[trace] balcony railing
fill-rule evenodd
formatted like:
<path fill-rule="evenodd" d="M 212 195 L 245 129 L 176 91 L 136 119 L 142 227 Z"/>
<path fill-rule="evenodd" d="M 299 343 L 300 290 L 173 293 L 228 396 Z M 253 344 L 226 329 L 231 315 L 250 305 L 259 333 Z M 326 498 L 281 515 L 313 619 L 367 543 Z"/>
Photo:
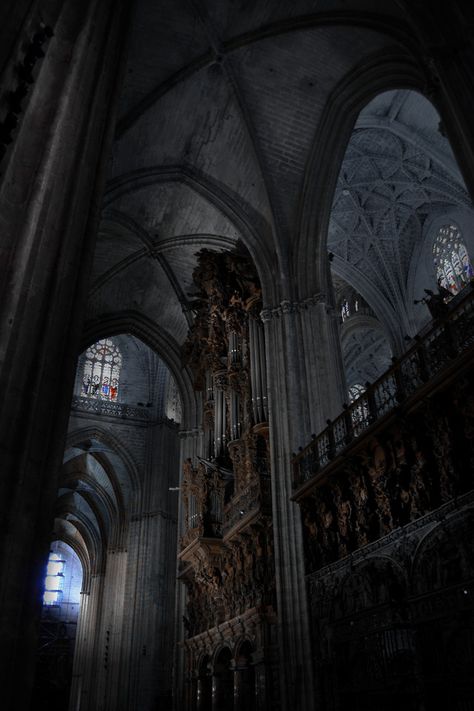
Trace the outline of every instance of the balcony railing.
<path fill-rule="evenodd" d="M 133 407 L 124 403 L 113 402 L 105 400 L 80 397 L 74 397 L 72 401 L 71 409 L 96 415 L 122 418 L 123 419 L 131 419 L 147 421 L 150 419 L 150 410 L 144 407 Z"/>
<path fill-rule="evenodd" d="M 224 536 L 228 535 L 231 531 L 238 529 L 240 523 L 247 524 L 248 520 L 259 513 L 265 514 L 269 514 L 271 510 L 271 493 L 270 476 L 261 476 L 232 498 L 225 508 L 225 515 L 223 529 Z"/>
<path fill-rule="evenodd" d="M 370 427 L 401 405 L 407 404 L 419 394 L 423 386 L 436 381 L 437 377 L 449 368 L 458 357 L 466 353 L 474 343 L 474 289 L 471 284 L 467 294 L 450 305 L 450 309 L 444 317 L 436 320 L 431 327 L 415 338 L 415 344 L 399 359 L 394 359 L 392 367 L 372 384 L 368 384 L 365 392 L 353 402 L 333 421 L 328 421 L 328 426 L 293 458 L 293 488 L 298 488 L 321 473 L 324 468 Z"/>

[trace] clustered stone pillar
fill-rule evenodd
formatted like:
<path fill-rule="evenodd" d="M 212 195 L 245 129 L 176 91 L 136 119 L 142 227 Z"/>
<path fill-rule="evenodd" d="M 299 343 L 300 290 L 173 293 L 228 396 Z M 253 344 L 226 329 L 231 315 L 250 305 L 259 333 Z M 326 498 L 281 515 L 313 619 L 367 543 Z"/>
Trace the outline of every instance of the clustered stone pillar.
<path fill-rule="evenodd" d="M 95 684 L 94 678 L 98 664 L 96 657 L 97 645 L 97 630 L 99 626 L 101 598 L 103 593 L 104 575 L 95 572 L 88 575 L 81 593 L 81 601 L 74 655 L 74 659 L 70 698 L 75 700 L 75 708 L 86 709 L 95 702 L 93 695 Z"/>
<path fill-rule="evenodd" d="M 269 384 L 270 412 L 270 437 L 272 469 L 273 525 L 275 545 L 276 584 L 279 621 L 279 647 L 292 661 L 291 665 L 286 665 L 284 659 L 280 659 L 280 689 L 282 709 L 291 708 L 300 711 L 309 711 L 313 706 L 313 682 L 309 614 L 305 592 L 300 581 L 304 579 L 303 542 L 299 512 L 292 501 L 291 453 L 295 448 L 296 440 L 309 426 L 309 413 L 302 409 L 306 398 L 301 395 L 310 388 L 309 377 L 311 373 L 317 377 L 316 370 L 309 370 L 311 361 L 318 349 L 318 344 L 305 342 L 301 334 L 302 320 L 306 314 L 306 305 L 283 301 L 277 308 L 262 310 L 267 348 L 268 370 L 273 374 Z M 267 681 L 261 666 L 256 665 L 257 689 Z M 330 355 L 326 344 L 319 343 L 320 358 L 326 357 L 329 366 Z M 316 381 L 313 386 L 315 391 L 321 393 L 324 384 Z M 316 407 L 322 403 L 318 400 L 314 403 Z"/>
<path fill-rule="evenodd" d="M 273 375 L 269 382 L 270 437 L 272 468 L 273 525 L 274 529 L 277 602 L 279 621 L 279 647 L 293 663 L 285 666 L 284 659 L 280 659 L 280 677 L 281 707 L 309 711 L 314 708 L 314 698 L 309 615 L 305 592 L 301 582 L 304 578 L 303 542 L 299 512 L 292 500 L 291 453 L 310 436 L 312 424 L 322 421 L 325 413 L 333 411 L 341 400 L 339 376 L 333 367 L 335 357 L 331 335 L 330 309 L 326 307 L 323 295 L 300 302 L 283 301 L 276 308 L 263 310 L 261 316 L 264 322 L 268 371 Z M 265 681 L 265 675 L 257 664 L 257 690 Z M 307 407 L 308 391 L 313 412 Z"/>
<path fill-rule="evenodd" d="M 42 22 L 54 30 L 44 57 L 35 69 L 34 82 L 23 106 L 21 119 L 2 162 L 0 181 L 1 251 L 0 308 L 0 448 L 3 456 L 0 486 L 0 625 L 2 641 L 1 677 L 2 708 L 29 709 L 35 662 L 35 651 L 41 604 L 42 581 L 52 527 L 58 473 L 64 446 L 90 269 L 95 241 L 106 163 L 113 135 L 114 109 L 121 80 L 123 40 L 127 30 L 127 0 L 114 0 L 42 0 L 40 14 L 37 2 L 20 5 L 25 8 L 18 46 L 30 40 Z M 12 68 L 19 61 L 15 47 L 3 66 L 2 80 L 14 75 Z"/>

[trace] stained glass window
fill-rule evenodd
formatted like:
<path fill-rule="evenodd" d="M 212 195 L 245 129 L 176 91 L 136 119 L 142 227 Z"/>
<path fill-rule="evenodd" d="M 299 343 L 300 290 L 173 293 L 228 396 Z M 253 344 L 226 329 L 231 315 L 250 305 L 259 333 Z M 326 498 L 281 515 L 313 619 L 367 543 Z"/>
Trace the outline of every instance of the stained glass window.
<path fill-rule="evenodd" d="M 122 357 L 118 348 L 110 339 L 102 339 L 87 349 L 84 366 L 82 388 L 82 396 L 98 399 L 112 400 L 113 401 L 117 400 Z"/>
<path fill-rule="evenodd" d="M 360 427 L 367 426 L 363 423 L 368 423 L 368 409 L 364 401 L 362 401 L 351 410 L 351 418 L 355 434 L 358 435 L 361 431 Z M 350 403 L 352 403 L 358 399 L 362 395 L 367 391 L 361 384 L 353 384 L 348 390 Z"/>
<path fill-rule="evenodd" d="M 350 309 L 349 304 L 347 300 L 342 301 L 341 310 L 341 315 L 343 322 L 350 316 Z"/>
<path fill-rule="evenodd" d="M 44 584 L 43 603 L 45 605 L 56 605 L 60 603 L 62 594 L 64 577 L 64 569 L 65 561 L 56 553 L 50 553 L 49 556 Z"/>
<path fill-rule="evenodd" d="M 440 228 L 433 245 L 433 257 L 437 273 L 437 279 L 441 286 L 447 289 L 453 294 L 457 294 L 464 286 L 470 282 L 474 275 L 473 268 L 459 229 L 455 225 L 449 224 Z"/>
<path fill-rule="evenodd" d="M 349 387 L 348 391 L 349 393 L 349 399 L 350 403 L 354 402 L 357 398 L 361 396 L 365 391 L 365 387 L 359 384 L 354 384 L 353 386 Z"/>

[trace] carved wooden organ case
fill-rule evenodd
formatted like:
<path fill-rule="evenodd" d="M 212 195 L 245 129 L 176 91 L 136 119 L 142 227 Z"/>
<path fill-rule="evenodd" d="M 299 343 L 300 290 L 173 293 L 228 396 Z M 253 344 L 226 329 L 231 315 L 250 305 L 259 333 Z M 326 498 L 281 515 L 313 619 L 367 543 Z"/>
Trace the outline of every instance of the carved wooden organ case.
<path fill-rule="evenodd" d="M 196 318 L 184 346 L 184 362 L 192 371 L 195 389 L 203 394 L 203 426 L 206 450 L 204 457 L 185 461 L 181 491 L 184 510 L 184 529 L 180 543 L 180 579 L 187 587 L 187 606 L 184 620 L 188 640 L 196 640 L 196 655 L 199 650 L 198 639 L 211 637 L 209 630 L 222 630 L 224 622 L 227 635 L 232 635 L 232 620 L 239 619 L 239 632 L 254 642 L 254 650 L 261 646 L 259 627 L 275 615 L 273 545 L 271 514 L 271 484 L 268 442 L 266 375 L 263 325 L 260 319 L 261 291 L 257 274 L 250 256 L 243 247 L 230 252 L 200 251 L 193 277 L 197 292 L 192 303 Z M 249 620 L 249 629 L 242 630 L 243 619 Z"/>

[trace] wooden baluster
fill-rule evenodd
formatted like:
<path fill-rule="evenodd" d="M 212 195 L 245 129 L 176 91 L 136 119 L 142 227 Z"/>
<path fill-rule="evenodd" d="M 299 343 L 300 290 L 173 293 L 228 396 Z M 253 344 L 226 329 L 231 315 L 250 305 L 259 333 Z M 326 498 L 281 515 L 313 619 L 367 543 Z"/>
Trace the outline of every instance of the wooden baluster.
<path fill-rule="evenodd" d="M 365 383 L 367 400 L 369 412 L 369 422 L 372 423 L 376 421 L 377 417 L 377 406 L 375 396 L 375 391 L 373 386 L 368 382 Z"/>
<path fill-rule="evenodd" d="M 351 411 L 345 402 L 343 405 L 343 410 L 344 410 L 343 414 L 345 429 L 345 439 L 344 437 L 345 444 L 349 444 L 353 440 L 354 434 L 353 426 L 352 417 Z"/>
<path fill-rule="evenodd" d="M 425 344 L 421 337 L 417 335 L 415 339 L 417 345 L 416 348 L 417 360 L 418 358 L 419 373 L 420 377 L 423 382 L 427 382 L 429 378 L 428 356 Z"/>
<path fill-rule="evenodd" d="M 328 428 L 327 426 L 328 444 L 328 455 L 329 459 L 333 459 L 336 455 L 336 446 L 334 432 L 333 423 L 328 418 L 327 422 Z"/>
<path fill-rule="evenodd" d="M 392 366 L 394 374 L 396 386 L 396 391 L 395 395 L 398 403 L 403 402 L 406 398 L 406 393 L 402 370 L 401 365 L 401 361 L 394 355 L 391 360 L 392 360 Z"/>

